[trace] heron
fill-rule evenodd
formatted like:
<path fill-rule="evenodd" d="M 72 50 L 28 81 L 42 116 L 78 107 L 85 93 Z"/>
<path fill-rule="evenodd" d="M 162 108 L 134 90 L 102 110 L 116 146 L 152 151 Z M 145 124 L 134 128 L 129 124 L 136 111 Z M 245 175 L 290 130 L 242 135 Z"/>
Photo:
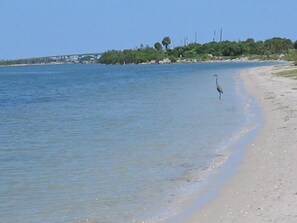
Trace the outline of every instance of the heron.
<path fill-rule="evenodd" d="M 223 89 L 222 88 L 218 83 L 218 75 L 217 74 L 213 75 L 216 77 L 216 84 L 217 90 L 219 93 L 219 99 L 221 99 L 221 95 L 223 94 Z"/>

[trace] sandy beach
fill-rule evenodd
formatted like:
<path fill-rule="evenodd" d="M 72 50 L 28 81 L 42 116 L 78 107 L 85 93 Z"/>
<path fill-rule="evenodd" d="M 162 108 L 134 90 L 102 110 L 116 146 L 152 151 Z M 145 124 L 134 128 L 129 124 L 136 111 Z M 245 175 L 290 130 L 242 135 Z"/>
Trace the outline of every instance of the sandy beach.
<path fill-rule="evenodd" d="M 184 222 L 187 223 L 213 223 L 224 222 L 229 223 L 233 222 L 252 223 L 268 222 L 283 223 L 297 223 L 297 179 L 296 181 L 297 161 L 297 80 L 292 78 L 279 76 L 272 74 L 281 71 L 295 68 L 287 64 L 274 66 L 256 68 L 247 70 L 241 73 L 246 89 L 254 96 L 262 111 L 264 116 L 264 125 L 255 139 L 249 146 L 245 153 L 244 159 L 237 172 L 224 186 L 220 191 L 218 196 L 198 211 L 188 217 Z"/>

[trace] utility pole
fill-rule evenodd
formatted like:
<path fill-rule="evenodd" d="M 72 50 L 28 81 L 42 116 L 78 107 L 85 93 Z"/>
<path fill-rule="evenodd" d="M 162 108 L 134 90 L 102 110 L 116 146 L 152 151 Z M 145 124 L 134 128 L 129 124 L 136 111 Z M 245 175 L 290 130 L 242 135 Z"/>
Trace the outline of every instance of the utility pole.
<path fill-rule="evenodd" d="M 195 45 L 197 42 L 197 32 L 195 32 Z"/>
<path fill-rule="evenodd" d="M 214 32 L 213 38 L 213 42 L 215 42 L 216 30 Z"/>
<path fill-rule="evenodd" d="M 220 43 L 222 40 L 223 31 L 221 27 L 220 34 Z"/>

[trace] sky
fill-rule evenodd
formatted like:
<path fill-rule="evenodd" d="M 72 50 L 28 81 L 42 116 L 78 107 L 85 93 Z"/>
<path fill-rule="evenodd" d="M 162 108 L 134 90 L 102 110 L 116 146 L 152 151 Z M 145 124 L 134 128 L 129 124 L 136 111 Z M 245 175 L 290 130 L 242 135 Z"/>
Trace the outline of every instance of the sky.
<path fill-rule="evenodd" d="M 0 18 L 1 22 L 0 41 L 0 59 L 14 59 L 58 55 L 102 52 L 113 49 L 119 50 L 139 47 L 141 44 L 153 46 L 155 42 L 161 42 L 164 36 L 169 36 L 172 41 L 171 47 L 181 45 L 186 37 L 188 43 L 195 42 L 195 32 L 197 37 L 197 42 L 202 43 L 211 41 L 216 30 L 216 39 L 219 40 L 220 29 L 223 29 L 223 40 L 237 41 L 252 38 L 256 40 L 263 40 L 274 37 L 282 37 L 297 40 L 296 18 L 297 6 L 297 0 L 0 0 Z"/>

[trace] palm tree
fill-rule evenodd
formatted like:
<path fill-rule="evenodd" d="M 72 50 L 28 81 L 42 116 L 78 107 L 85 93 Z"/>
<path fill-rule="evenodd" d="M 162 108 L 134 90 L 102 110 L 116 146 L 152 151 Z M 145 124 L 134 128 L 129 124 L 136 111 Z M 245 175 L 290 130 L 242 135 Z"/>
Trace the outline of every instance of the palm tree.
<path fill-rule="evenodd" d="M 160 42 L 156 42 L 154 45 L 154 48 L 159 51 L 163 50 L 162 49 L 162 44 Z"/>
<path fill-rule="evenodd" d="M 167 52 L 168 49 L 169 44 L 170 46 L 171 41 L 172 40 L 168 37 L 164 37 L 162 41 L 162 44 L 165 48 Z"/>

